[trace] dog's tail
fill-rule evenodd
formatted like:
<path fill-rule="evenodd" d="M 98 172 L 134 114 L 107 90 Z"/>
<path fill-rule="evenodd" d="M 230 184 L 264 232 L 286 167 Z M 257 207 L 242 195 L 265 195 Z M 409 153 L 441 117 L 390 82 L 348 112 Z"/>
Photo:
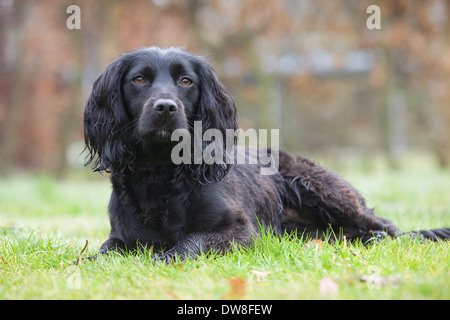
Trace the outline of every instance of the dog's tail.
<path fill-rule="evenodd" d="M 450 240 L 450 228 L 440 228 L 442 229 L 421 230 L 408 232 L 404 234 L 409 234 L 414 236 L 421 237 L 420 238 L 434 241 L 445 240 Z"/>

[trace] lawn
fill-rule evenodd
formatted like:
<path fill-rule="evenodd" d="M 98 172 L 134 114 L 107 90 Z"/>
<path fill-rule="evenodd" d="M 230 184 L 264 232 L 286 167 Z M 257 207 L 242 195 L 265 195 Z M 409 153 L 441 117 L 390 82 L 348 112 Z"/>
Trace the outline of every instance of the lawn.
<path fill-rule="evenodd" d="M 345 243 L 329 244 L 318 241 L 280 239 L 267 235 L 258 240 L 252 248 L 238 248 L 224 256 L 202 256 L 195 260 L 165 264 L 153 262 L 149 251 L 126 256 L 116 255 L 101 257 L 95 262 L 83 260 L 79 265 L 73 265 L 88 239 L 88 245 L 81 257 L 93 255 L 107 236 L 109 229 L 106 209 L 111 188 L 106 177 L 94 180 L 78 176 L 63 180 L 57 180 L 41 175 L 23 174 L 0 180 L 0 299 L 450 299 L 450 242 L 422 242 L 405 238 L 387 240 L 373 246 Z M 343 169 L 344 175 L 367 199 L 370 206 L 374 206 L 378 214 L 392 220 L 405 230 L 450 226 L 450 172 L 430 168 L 423 170 L 404 169 L 399 171 Z"/>

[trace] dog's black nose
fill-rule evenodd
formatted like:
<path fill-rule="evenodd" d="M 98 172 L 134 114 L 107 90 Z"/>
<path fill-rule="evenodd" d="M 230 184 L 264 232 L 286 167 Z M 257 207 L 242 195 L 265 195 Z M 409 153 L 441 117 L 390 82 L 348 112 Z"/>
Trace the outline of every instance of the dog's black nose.
<path fill-rule="evenodd" d="M 158 99 L 154 104 L 153 108 L 160 116 L 165 117 L 169 117 L 173 115 L 178 109 L 177 105 L 175 101 L 171 99 Z"/>

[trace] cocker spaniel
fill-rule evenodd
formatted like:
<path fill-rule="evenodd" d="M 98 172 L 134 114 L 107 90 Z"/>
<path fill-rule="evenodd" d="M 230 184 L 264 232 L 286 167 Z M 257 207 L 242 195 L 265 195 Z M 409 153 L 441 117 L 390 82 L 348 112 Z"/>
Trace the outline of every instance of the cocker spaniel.
<path fill-rule="evenodd" d="M 337 174 L 309 160 L 291 156 L 282 151 L 267 149 L 268 154 L 276 152 L 277 167 L 271 174 L 261 174 L 263 165 L 255 152 L 236 147 L 236 135 L 229 139 L 229 132 L 237 132 L 238 126 L 234 100 L 217 78 L 215 71 L 204 59 L 177 48 L 162 49 L 151 46 L 124 54 L 111 63 L 95 82 L 85 107 L 84 128 L 87 156 L 86 165 L 91 164 L 94 171 L 110 171 L 113 189 L 109 205 L 111 232 L 99 250 L 102 255 L 112 250 L 131 250 L 141 246 L 153 247 L 156 257 L 168 261 L 177 256 L 184 259 L 212 251 L 222 253 L 232 248 L 232 243 L 246 246 L 265 229 L 279 235 L 291 233 L 301 237 L 339 239 L 345 236 L 347 240 L 360 239 L 365 242 L 370 239 L 403 234 L 391 221 L 375 215 L 366 205 L 363 197 L 347 182 Z M 450 237 L 450 229 L 437 229 L 410 233 L 435 240 Z M 210 153 L 214 162 L 201 157 L 193 146 L 200 146 L 200 153 L 213 144 L 215 148 Z M 180 135 L 174 138 L 174 132 L 191 132 L 191 139 L 180 148 Z M 236 154 L 243 153 L 248 161 L 244 163 L 236 162 Z M 209 129 L 216 130 L 215 137 L 205 140 L 204 136 Z M 219 133 L 228 138 L 219 139 Z M 180 157 L 174 162 L 174 154 Z"/>

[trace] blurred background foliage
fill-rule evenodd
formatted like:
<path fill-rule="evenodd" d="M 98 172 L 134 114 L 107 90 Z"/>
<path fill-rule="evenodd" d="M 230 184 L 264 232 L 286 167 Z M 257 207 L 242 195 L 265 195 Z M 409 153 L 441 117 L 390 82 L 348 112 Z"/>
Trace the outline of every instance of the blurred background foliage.
<path fill-rule="evenodd" d="M 214 65 L 220 78 L 236 100 L 242 128 L 280 128 L 281 147 L 294 154 L 324 157 L 334 163 L 353 157 L 368 159 L 382 157 L 391 166 L 401 166 L 403 159 L 415 153 L 430 158 L 442 168 L 450 165 L 450 2 L 443 0 L 221 0 L 100 0 L 96 1 L 80 0 L 1 0 L 0 5 L 0 173 L 5 174 L 19 170 L 43 171 L 61 177 L 72 168 L 81 168 L 84 157 L 79 155 L 83 148 L 82 118 L 85 101 L 95 80 L 114 57 L 136 48 L 147 46 L 180 46 L 196 54 L 203 55 Z M 66 27 L 67 7 L 74 4 L 81 8 L 81 29 L 70 30 Z M 366 27 L 367 9 L 373 3 L 381 8 L 381 29 L 370 30 Z"/>

